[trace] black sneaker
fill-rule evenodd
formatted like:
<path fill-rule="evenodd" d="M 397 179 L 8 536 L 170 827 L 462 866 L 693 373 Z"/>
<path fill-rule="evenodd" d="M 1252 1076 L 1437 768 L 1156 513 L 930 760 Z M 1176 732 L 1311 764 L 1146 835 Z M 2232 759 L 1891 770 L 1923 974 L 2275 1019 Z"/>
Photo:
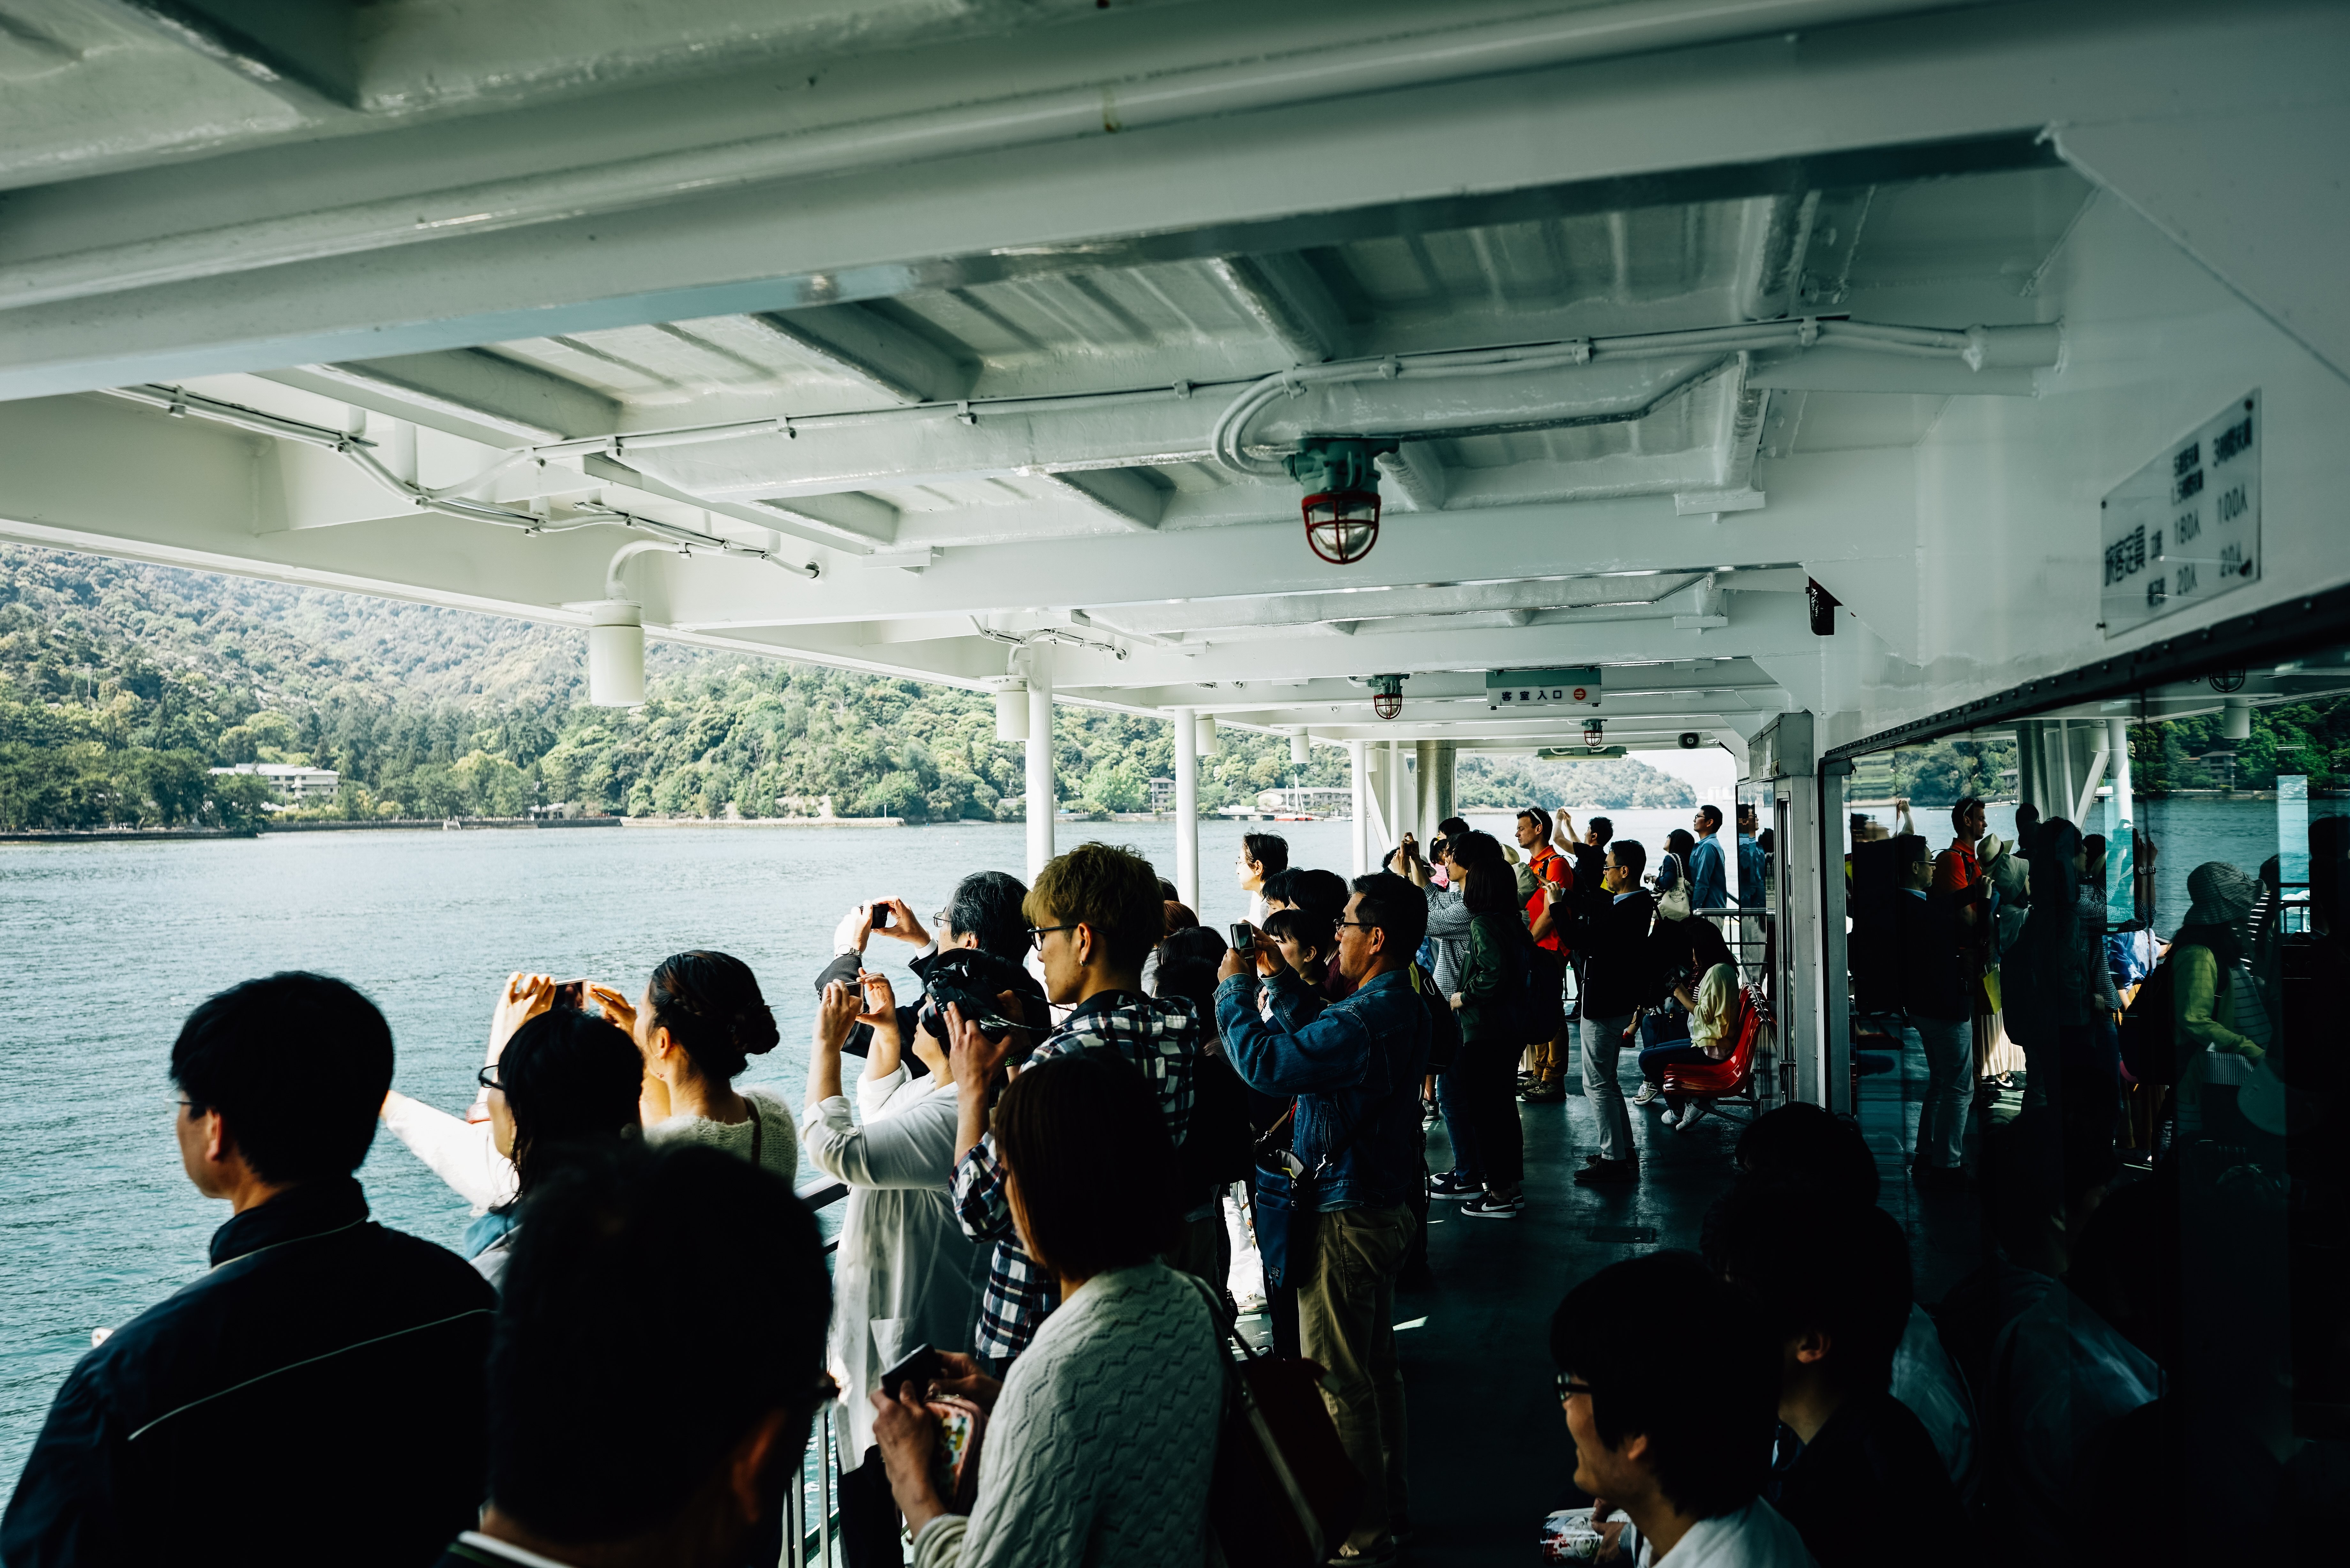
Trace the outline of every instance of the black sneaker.
<path fill-rule="evenodd" d="M 1465 1216 L 1507 1220 L 1517 1218 L 1524 1206 L 1523 1195 L 1502 1196 L 1483 1193 L 1463 1204 L 1460 1212 Z"/>
<path fill-rule="evenodd" d="M 1591 1186 L 1632 1185 L 1638 1181 L 1638 1169 L 1637 1160 L 1627 1159 L 1616 1161 L 1601 1160 L 1575 1172 L 1572 1179 L 1576 1186 Z"/>
<path fill-rule="evenodd" d="M 1483 1193 L 1482 1182 L 1464 1178 L 1454 1172 L 1449 1172 L 1435 1178 L 1430 1183 L 1429 1190 L 1431 1198 L 1458 1200 L 1473 1198 Z"/>

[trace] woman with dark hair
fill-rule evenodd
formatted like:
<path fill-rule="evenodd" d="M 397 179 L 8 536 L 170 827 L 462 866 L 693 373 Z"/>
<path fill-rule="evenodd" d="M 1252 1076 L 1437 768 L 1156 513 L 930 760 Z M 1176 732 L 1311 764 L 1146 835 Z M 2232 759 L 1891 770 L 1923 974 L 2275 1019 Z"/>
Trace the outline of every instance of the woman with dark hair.
<path fill-rule="evenodd" d="M 552 1173 L 570 1161 L 637 1136 L 642 1065 L 632 1040 L 612 1022 L 569 1007 L 538 1013 L 523 1023 L 506 1043 L 496 1065 L 482 1071 L 495 1148 L 512 1161 L 518 1179 L 515 1204 L 524 1207 Z M 518 1227 L 511 1226 L 473 1258 L 473 1265 L 494 1285 L 500 1285 Z"/>
<path fill-rule="evenodd" d="M 733 1081 L 746 1068 L 748 1056 L 768 1053 L 779 1041 L 777 1026 L 750 967 L 730 954 L 697 950 L 672 955 L 655 968 L 643 997 L 635 1004 L 606 986 L 590 988 L 608 1017 L 629 1030 L 641 1054 L 644 1076 L 641 1112 L 649 1142 L 691 1140 L 732 1153 L 795 1183 L 800 1158 L 793 1111 L 783 1097 L 766 1090 L 736 1091 Z"/>
<path fill-rule="evenodd" d="M 876 1391 L 875 1435 L 910 1535 L 916 1568 L 1009 1564 L 1056 1568 L 1101 1563 L 1195 1563 L 1205 1560 L 1208 1495 L 1224 1396 L 1224 1364 L 1216 1319 L 1203 1286 L 1158 1261 L 1178 1240 L 1182 1202 L 1173 1147 L 1150 1085 L 1126 1061 L 1087 1053 L 1051 1058 L 1014 1077 L 995 1106 L 993 1134 L 1014 1220 L 1024 1253 L 1058 1282 L 1060 1301 L 1001 1383 L 983 1375 L 969 1355 L 941 1352 L 942 1386 L 989 1411 L 980 1452 L 975 1499 L 968 1517 L 949 1512 L 932 1472 L 940 1424 L 920 1387 Z M 966 1023 L 954 1049 L 958 1062 L 983 1044 Z"/>
<path fill-rule="evenodd" d="M 1466 1192 L 1459 1158 L 1454 1173 L 1433 1188 L 1436 1196 L 1466 1198 L 1461 1213 L 1482 1218 L 1513 1219 L 1523 1210 L 1523 1132 L 1515 1100 L 1514 1072 L 1527 1026 L 1525 1001 L 1534 950 L 1513 873 L 1492 836 L 1471 832 L 1455 848 L 1456 862 L 1469 874 L 1462 898 L 1470 918 L 1468 949 L 1451 1002 L 1459 1015 L 1462 1042 L 1449 1074 L 1470 1129 L 1472 1167 L 1482 1190 Z"/>

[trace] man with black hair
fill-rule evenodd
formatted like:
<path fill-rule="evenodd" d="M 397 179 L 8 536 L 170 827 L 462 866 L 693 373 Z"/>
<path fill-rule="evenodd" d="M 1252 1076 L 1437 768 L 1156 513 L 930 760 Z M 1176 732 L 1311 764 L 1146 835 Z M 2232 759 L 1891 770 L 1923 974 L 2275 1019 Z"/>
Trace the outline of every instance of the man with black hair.
<path fill-rule="evenodd" d="M 1054 858 L 1040 873 L 1023 907 L 1050 1002 L 1071 1011 L 1026 1059 L 1030 1066 L 1066 1054 L 1098 1052 L 1125 1057 L 1149 1080 L 1179 1158 L 1190 1131 L 1205 1024 L 1187 1001 L 1146 995 L 1139 977 L 1144 961 L 1164 936 L 1164 907 L 1151 865 L 1129 849 L 1091 842 Z M 992 1094 L 1014 1047 L 1036 1037 L 1010 1033 L 955 1045 L 950 1061 L 959 1099 L 955 1148 L 961 1152 L 950 1193 L 965 1235 L 995 1244 L 973 1344 L 976 1354 L 998 1373 L 1024 1350 L 1058 1301 L 1055 1279 L 1020 1248 L 1005 1174 L 989 1123 Z M 1229 1269 L 1228 1245 L 1211 1187 L 1185 1192 L 1182 1239 L 1165 1261 L 1222 1290 Z"/>
<path fill-rule="evenodd" d="M 487 1369 L 489 1501 L 477 1527 L 456 1531 L 437 1568 L 723 1568 L 776 1559 L 787 1490 L 798 1485 L 812 1414 L 832 1390 L 822 1362 L 831 1294 L 817 1223 L 782 1179 L 712 1148 L 681 1144 L 650 1152 L 631 1147 L 577 1164 L 546 1185 L 517 1234 Z M 317 1560 L 341 1560 L 375 1521 L 351 1517 Z M 647 1377 L 644 1358 L 650 1334 L 677 1375 Z M 371 1420 L 414 1395 L 400 1387 L 363 1407 Z"/>
<path fill-rule="evenodd" d="M 1780 1349 L 1779 1418 L 1797 1454 L 1779 1473 L 1778 1509 L 1795 1526 L 1821 1568 L 1857 1568 L 1880 1563 L 1954 1566 L 1973 1560 L 1960 1501 L 1931 1438 L 1916 1415 L 1891 1392 L 1894 1358 L 1906 1333 L 1912 1305 L 1908 1247 L 1898 1222 L 1876 1205 L 1766 1179 L 1742 1184 L 1711 1228 L 1710 1246 L 1726 1280 L 1743 1293 Z"/>
<path fill-rule="evenodd" d="M 1730 904 L 1723 853 L 1717 836 L 1723 821 L 1721 810 L 1709 802 L 1699 806 L 1694 815 L 1695 845 L 1689 858 L 1692 904 L 1698 908 L 1722 908 Z"/>
<path fill-rule="evenodd" d="M 108 1336 L 78 1363 L 56 1398 L 0 1527 L 0 1557 L 12 1568 L 338 1563 L 418 1568 L 473 1519 L 484 1491 L 482 1375 L 496 1297 L 488 1282 L 455 1253 L 373 1223 L 355 1171 L 367 1154 L 394 1070 L 393 1041 L 380 1012 L 350 985 L 325 976 L 290 971 L 246 982 L 207 999 L 188 1018 L 171 1051 L 182 1168 L 200 1193 L 233 1205 L 210 1244 L 211 1271 Z"/>
<path fill-rule="evenodd" d="M 1551 841 L 1554 826 L 1549 813 L 1537 805 L 1519 811 L 1514 834 L 1536 888 L 1523 907 L 1533 940 L 1531 994 L 1558 1002 L 1555 1008 L 1545 1004 L 1535 1024 L 1538 1033 L 1527 1042 L 1534 1070 L 1534 1078 L 1520 1092 L 1531 1103 L 1555 1103 L 1565 1098 L 1564 1077 L 1573 1029 L 1565 1017 L 1564 986 L 1567 952 L 1563 934 L 1575 882 L 1575 868 Z"/>
<path fill-rule="evenodd" d="M 1565 1417 L 1575 1449 L 1575 1485 L 1592 1496 L 1595 1523 L 1621 1509 L 1637 1532 L 1642 1563 L 1669 1561 L 1674 1568 L 1811 1568 L 1813 1561 L 1797 1532 L 1759 1495 L 1768 1471 L 1778 1380 L 1773 1346 L 1744 1303 L 1690 1253 L 1668 1251 L 1612 1264 L 1574 1287 L 1553 1314 L 1549 1338 Z"/>
<path fill-rule="evenodd" d="M 927 991 L 942 955 L 961 950 L 973 950 L 1002 963 L 983 966 L 1030 1004 L 1032 1021 L 1044 1018 L 1044 992 L 1024 966 L 1028 950 L 1025 920 L 1020 909 L 1028 889 L 1018 878 L 1001 871 L 979 871 L 964 877 L 934 919 L 939 929 L 934 935 L 901 898 L 878 901 L 889 913 L 888 925 L 875 927 L 875 902 L 860 903 L 845 915 L 837 929 L 835 957 L 816 977 L 815 988 L 819 999 L 832 983 L 858 986 L 867 944 L 874 934 L 884 935 L 916 947 L 907 964 Z M 925 999 L 920 995 L 896 1007 L 900 1042 L 911 1041 Z M 844 1054 L 867 1055 L 871 1046 L 872 1026 L 861 1022 L 854 1025 L 842 1048 Z M 914 1078 L 928 1075 L 929 1068 L 910 1050 L 900 1059 Z"/>
<path fill-rule="evenodd" d="M 1252 895 L 1248 919 L 1259 925 L 1268 911 L 1264 888 L 1267 878 L 1287 868 L 1290 860 L 1286 840 L 1275 834 L 1252 833 L 1244 835 L 1235 862 L 1235 876 L 1241 889 Z"/>
<path fill-rule="evenodd" d="M 1600 1148 L 1573 1178 L 1578 1186 L 1637 1183 L 1638 1168 L 1627 1107 L 1617 1074 L 1617 1060 L 1638 1008 L 1656 1002 L 1662 984 L 1650 936 L 1655 915 L 1655 899 L 1640 886 L 1647 851 L 1638 840 L 1616 839 L 1607 850 L 1604 885 L 1610 898 L 1607 905 L 1587 912 L 1575 909 L 1564 924 L 1568 941 L 1586 960 L 1581 1010 L 1583 1085 L 1600 1124 Z"/>
<path fill-rule="evenodd" d="M 1270 1017 L 1260 1016 L 1256 967 L 1236 950 L 1222 963 L 1215 1002 L 1227 1054 L 1243 1080 L 1259 1091 L 1297 1099 L 1292 1150 L 1301 1171 L 1299 1215 L 1286 1240 L 1296 1285 L 1303 1355 L 1328 1369 L 1324 1391 L 1346 1449 L 1366 1483 L 1367 1501 L 1343 1553 L 1373 1564 L 1390 1561 L 1406 1519 L 1404 1386 L 1394 1345 L 1394 1289 L 1417 1225 L 1410 1205 L 1422 1179 L 1418 1089 L 1426 1070 L 1431 1035 L 1430 1008 L 1417 987 L 1414 956 L 1425 934 L 1428 907 L 1420 891 L 1402 877 L 1383 870 L 1358 877 L 1338 928 L 1337 964 L 1355 984 L 1346 1000 L 1331 1003 L 1283 968 L 1263 984 L 1271 994 Z"/>

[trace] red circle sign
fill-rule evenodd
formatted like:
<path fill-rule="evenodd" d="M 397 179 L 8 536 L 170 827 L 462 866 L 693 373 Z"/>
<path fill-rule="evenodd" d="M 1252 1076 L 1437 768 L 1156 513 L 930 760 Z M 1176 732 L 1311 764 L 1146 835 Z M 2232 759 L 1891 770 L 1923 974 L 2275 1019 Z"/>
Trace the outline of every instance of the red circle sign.
<path fill-rule="evenodd" d="M 1587 689 L 1578 687 L 1573 690 L 1573 700 L 1578 702 L 1587 700 Z"/>

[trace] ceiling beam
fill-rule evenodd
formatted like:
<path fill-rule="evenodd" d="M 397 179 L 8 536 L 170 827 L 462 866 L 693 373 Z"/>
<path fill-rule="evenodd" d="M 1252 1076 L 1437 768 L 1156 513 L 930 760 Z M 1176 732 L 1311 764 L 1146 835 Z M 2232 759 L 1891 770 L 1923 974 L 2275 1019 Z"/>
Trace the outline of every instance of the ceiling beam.
<path fill-rule="evenodd" d="M 1302 259 L 1288 254 L 1210 258 L 1205 266 L 1295 365 L 1321 363 L 1343 356 L 1349 337 L 1343 314 L 1319 278 Z"/>
<path fill-rule="evenodd" d="M 950 400 L 964 396 L 972 386 L 972 369 L 942 348 L 873 310 L 860 305 L 846 304 L 782 311 L 745 317 L 757 328 L 773 334 L 806 356 L 902 403 Z"/>
<path fill-rule="evenodd" d="M 2189 100 L 2214 113 L 2330 99 L 2350 26 L 2339 8 L 2245 4 L 2215 14 L 2207 6 L 1989 5 L 1954 8 L 1902 23 L 1549 68 L 1387 90 L 1375 115 L 1333 113 L 1324 99 L 1101 132 L 1099 80 L 1060 140 L 991 153 L 941 119 L 855 180 L 828 179 L 804 140 L 775 138 L 779 161 L 747 188 L 667 178 L 661 205 L 594 213 L 595 202 L 671 152 L 678 171 L 712 175 L 723 151 L 774 130 L 773 100 L 695 122 L 709 144 L 680 151 L 669 120 L 648 113 L 635 142 L 608 111 L 593 155 L 582 158 L 577 109 L 559 138 L 543 119 L 415 127 L 360 139 L 302 179 L 268 180 L 283 150 L 203 161 L 170 171 L 184 200 L 140 202 L 146 172 L 77 183 L 12 209 L 11 265 L 0 270 L 0 302 L 19 301 L 0 337 L 0 398 L 415 352 L 615 326 L 858 300 L 933 286 L 1199 254 L 1200 232 L 1216 228 L 1222 254 L 1335 243 L 1365 223 L 1394 232 L 1461 223 L 1472 208 L 1540 215 L 1651 202 L 1683 174 L 1707 171 L 1713 200 L 1870 178 L 1861 164 L 1923 173 L 1937 157 L 2033 159 L 2036 127 L 2159 116 Z M 418 224 L 420 189 L 452 220 L 483 213 L 467 176 L 488 158 L 514 201 L 590 213 L 500 233 L 462 223 Z M 1233 178 L 1271 145 L 1315 175 L 1308 213 L 1292 182 Z M 941 50 L 925 62 L 966 92 L 971 61 Z M 1430 52 L 1450 71 L 1465 57 L 1449 47 Z"/>
<path fill-rule="evenodd" d="M 463 350 L 336 364 L 317 364 L 262 373 L 265 379 L 477 440 L 485 431 L 491 445 L 540 444 L 611 430 L 621 413 L 619 402 L 589 388 L 486 351 Z"/>

